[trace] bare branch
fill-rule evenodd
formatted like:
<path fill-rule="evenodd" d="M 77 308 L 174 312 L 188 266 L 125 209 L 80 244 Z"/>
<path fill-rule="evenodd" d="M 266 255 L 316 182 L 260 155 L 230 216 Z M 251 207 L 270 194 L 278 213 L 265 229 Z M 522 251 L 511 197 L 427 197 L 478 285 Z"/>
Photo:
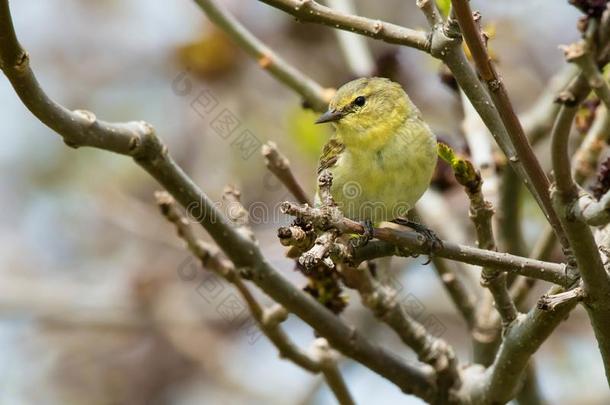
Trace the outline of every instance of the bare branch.
<path fill-rule="evenodd" d="M 259 0 L 273 7 L 280 9 L 302 21 L 310 22 L 314 22 L 364 35 L 382 40 L 389 43 L 400 44 L 429 52 L 430 44 L 427 33 L 406 28 L 390 23 L 358 16 L 343 13 L 324 6 L 312 0 Z"/>
<path fill-rule="evenodd" d="M 432 27 L 443 23 L 443 19 L 438 10 L 436 4 L 434 0 L 417 0 L 416 5 L 421 9 L 427 20 L 429 25 Z"/>
<path fill-rule="evenodd" d="M 573 176 L 577 184 L 582 185 L 588 179 L 596 175 L 599 158 L 607 143 L 610 138 L 610 115 L 606 107 L 600 105 L 595 112 L 595 119 L 581 144 L 575 153 L 573 159 Z"/>
<path fill-rule="evenodd" d="M 497 250 L 491 222 L 494 211 L 490 202 L 486 201 L 481 191 L 482 180 L 479 173 L 476 171 L 474 186 L 464 183 L 465 188 L 470 201 L 470 217 L 474 224 L 479 248 L 491 251 Z M 488 288 L 495 302 L 496 308 L 502 319 L 504 326 L 508 325 L 517 317 L 517 310 L 507 290 L 506 276 L 506 272 L 490 266 L 486 266 L 482 268 L 481 279 L 481 284 Z"/>
<path fill-rule="evenodd" d="M 481 285 L 487 288 L 487 292 L 483 294 L 477 305 L 475 326 L 472 334 L 475 345 L 475 362 L 486 366 L 491 363 L 497 347 L 500 342 L 501 325 L 497 318 L 498 313 L 505 328 L 517 317 L 518 312 L 508 292 L 506 272 L 491 266 L 484 266 L 481 273 Z M 462 185 L 470 201 L 469 214 L 475 228 L 478 246 L 489 251 L 497 251 L 492 225 L 492 218 L 494 211 L 492 204 L 486 200 L 482 192 L 483 179 L 480 173 L 469 160 L 458 157 L 450 147 L 444 144 L 439 144 L 439 156 L 449 164 L 453 171 L 457 182 Z M 497 313 L 493 311 L 494 303 Z"/>
<path fill-rule="evenodd" d="M 603 266 L 599 253 L 589 226 L 581 220 L 575 220 L 575 215 L 571 212 L 571 208 L 577 201 L 579 193 L 571 175 L 571 165 L 568 153 L 568 140 L 571 126 L 576 110 L 576 105 L 562 105 L 555 123 L 552 136 L 552 158 L 556 189 L 554 199 L 569 238 L 572 242 L 574 251 L 580 272 L 584 282 L 584 290 L 595 297 L 600 298 L 610 295 L 610 286 L 607 274 Z M 576 88 L 572 93 L 576 91 L 581 95 L 585 95 L 589 88 L 585 86 Z M 574 101 L 582 98 L 574 96 Z"/>
<path fill-rule="evenodd" d="M 589 193 L 581 193 L 578 199 L 577 206 L 574 213 L 578 219 L 583 221 L 592 226 L 602 226 L 610 223 L 610 192 L 606 192 L 597 202 Z"/>
<path fill-rule="evenodd" d="M 556 189 L 552 194 L 556 208 L 570 242 L 583 283 L 585 308 L 587 309 L 604 363 L 607 378 L 610 384 L 610 330 L 607 326 L 610 322 L 610 280 L 601 260 L 600 254 L 589 225 L 582 219 L 582 215 L 576 215 L 573 211 L 578 204 L 579 190 L 571 175 L 571 166 L 568 151 L 568 141 L 573 118 L 577 107 L 589 92 L 589 84 L 582 74 L 564 94 L 563 100 L 568 100 L 561 108 L 553 129 L 551 151 Z M 560 308 L 571 306 L 565 305 Z"/>
<path fill-rule="evenodd" d="M 317 338 L 311 350 L 312 356 L 316 359 L 325 378 L 327 383 L 336 397 L 339 404 L 351 405 L 355 404 L 340 372 L 337 366 L 337 357 L 335 353 L 330 347 L 325 338 Z"/>
<path fill-rule="evenodd" d="M 558 306 L 562 305 L 576 301 L 576 302 L 581 301 L 584 297 L 584 290 L 580 286 L 564 292 L 553 294 L 546 294 L 542 296 L 539 300 L 537 305 L 539 309 L 546 310 L 555 310 Z"/>
<path fill-rule="evenodd" d="M 250 312 L 264 334 L 277 348 L 281 357 L 288 359 L 304 369 L 313 373 L 323 373 L 329 385 L 335 393 L 340 403 L 354 403 L 337 368 L 337 356 L 329 349 L 327 343 L 324 352 L 317 352 L 313 355 L 308 354 L 296 346 L 281 328 L 280 323 L 287 318 L 288 314 L 284 308 L 278 305 L 269 309 L 263 309 L 244 282 L 230 261 L 220 257 L 219 252 L 196 237 L 190 223 L 177 209 L 174 199 L 166 192 L 156 192 L 155 197 L 164 217 L 175 226 L 180 238 L 184 240 L 188 248 L 200 261 L 203 267 L 211 270 L 234 285 L 248 306 Z"/>
<path fill-rule="evenodd" d="M 265 162 L 266 166 L 282 183 L 291 193 L 299 203 L 312 205 L 305 192 L 296 179 L 290 168 L 290 161 L 277 149 L 277 145 L 273 142 L 269 141 L 262 148 L 262 153 L 265 158 Z"/>
<path fill-rule="evenodd" d="M 543 311 L 537 308 L 531 309 L 527 315 L 520 315 L 506 331 L 502 344 L 491 367 L 477 377 L 472 375 L 469 381 L 473 384 L 463 391 L 463 401 L 469 400 L 473 403 L 505 403 L 514 397 L 521 382 L 521 378 L 531 357 L 557 326 L 569 313 L 577 303 L 571 302 L 552 311 Z M 562 290 L 558 287 L 553 287 L 548 294 L 555 294 Z"/>
<path fill-rule="evenodd" d="M 72 112 L 51 100 L 39 86 L 29 66 L 29 58 L 18 44 L 13 27 L 7 0 L 0 0 L 0 54 L 1 68 L 10 81 L 21 100 L 38 119 L 62 136 L 67 144 L 73 146 L 91 146 L 130 156 L 164 187 L 188 211 L 197 209 L 197 219 L 237 268 L 251 268 L 254 282 L 266 293 L 280 304 L 310 325 L 336 349 L 391 381 L 404 391 L 428 400 L 434 397 L 435 390 L 429 367 L 424 368 L 407 363 L 385 349 L 368 341 L 357 331 L 293 285 L 279 274 L 265 259 L 255 242 L 244 237 L 220 212 L 209 198 L 200 190 L 167 153 L 167 149 L 156 136 L 151 126 L 140 122 L 113 124 L 97 121 L 91 113 Z"/>
<path fill-rule="evenodd" d="M 461 384 L 457 360 L 453 348 L 444 341 L 429 334 L 425 327 L 410 316 L 403 305 L 397 301 L 397 292 L 389 286 L 383 285 L 373 278 L 367 268 L 358 268 L 347 266 L 341 266 L 341 272 L 346 279 L 346 284 L 351 287 L 357 289 L 365 306 L 372 310 L 375 316 L 390 326 L 407 346 L 411 347 L 417 354 L 419 360 L 432 366 L 437 375 L 438 389 L 436 402 L 443 403 L 442 398 L 448 398 L 450 389 L 457 389 Z"/>
<path fill-rule="evenodd" d="M 456 272 L 451 268 L 451 264 L 445 260 L 435 256 L 432 256 L 432 261 L 436 270 L 445 289 L 451 298 L 454 304 L 466 322 L 469 330 L 473 329 L 475 325 L 475 310 L 476 300 L 475 295 L 471 293 L 457 276 Z"/>
<path fill-rule="evenodd" d="M 582 40 L 573 44 L 563 47 L 563 48 L 567 62 L 573 63 L 579 67 L 591 88 L 604 104 L 606 108 L 610 108 L 610 87 L 599 70 L 592 54 L 588 48 L 588 46 L 585 40 Z"/>
<path fill-rule="evenodd" d="M 555 212 L 548 192 L 550 184 L 535 155 L 529 144 L 519 120 L 514 110 L 504 85 L 496 71 L 487 52 L 485 43 L 477 25 L 474 20 L 470 5 L 468 0 L 452 0 L 453 10 L 472 56 L 483 81 L 487 86 L 489 93 L 516 153 L 515 155 L 508 155 L 509 159 L 517 159 L 521 161 L 526 177 L 531 183 L 533 193 L 559 237 L 564 246 L 566 242 L 558 217 Z"/>
<path fill-rule="evenodd" d="M 325 89 L 287 62 L 264 44 L 250 32 L 221 4 L 215 0 L 195 0 L 196 4 L 203 9 L 212 22 L 229 35 L 241 48 L 258 61 L 259 66 L 268 71 L 271 75 L 303 97 L 308 106 L 317 111 L 322 111 L 326 110 L 329 98 L 334 93 Z"/>
<path fill-rule="evenodd" d="M 565 264 L 543 262 L 509 254 L 496 252 L 453 243 L 448 241 L 443 241 L 443 246 L 432 253 L 440 257 L 480 266 L 493 266 L 504 271 L 512 272 L 562 285 L 566 284 L 565 269 Z M 371 241 L 365 246 L 356 250 L 353 257 L 354 263 L 359 263 L 365 260 L 394 255 L 399 256 L 412 256 L 416 254 L 431 254 L 430 250 L 425 240 L 418 234 L 414 232 L 400 231 L 388 228 L 374 228 L 374 237 L 380 241 Z M 334 227 L 343 233 L 351 233 L 364 234 L 363 225 L 325 208 L 300 207 L 289 202 L 284 202 L 281 207 L 284 213 L 311 221 L 321 229 Z M 569 284 L 573 280 L 568 280 Z"/>
<path fill-rule="evenodd" d="M 556 238 L 551 227 L 547 225 L 542 232 L 531 251 L 529 257 L 539 260 L 548 260 L 552 250 L 556 244 Z M 513 284 L 510 289 L 511 296 L 518 307 L 524 302 L 528 294 L 532 289 L 536 283 L 537 279 L 525 277 L 519 277 Z"/>

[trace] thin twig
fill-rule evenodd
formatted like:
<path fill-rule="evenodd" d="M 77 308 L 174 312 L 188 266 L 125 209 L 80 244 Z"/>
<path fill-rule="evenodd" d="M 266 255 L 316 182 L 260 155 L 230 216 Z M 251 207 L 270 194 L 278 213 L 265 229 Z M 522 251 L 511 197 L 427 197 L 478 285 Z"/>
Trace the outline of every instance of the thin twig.
<path fill-rule="evenodd" d="M 610 108 L 610 87 L 599 70 L 592 54 L 585 40 L 580 41 L 564 47 L 563 48 L 565 55 L 567 61 L 578 66 L 587 80 L 590 87 L 604 104 L 606 108 Z"/>
<path fill-rule="evenodd" d="M 597 171 L 598 161 L 601 154 L 605 148 L 610 137 L 610 115 L 606 106 L 599 106 L 595 113 L 595 119 L 581 144 L 575 153 L 573 159 L 573 176 L 577 184 L 582 185 L 589 179 L 595 175 Z"/>
<path fill-rule="evenodd" d="M 373 311 L 376 316 L 392 328 L 404 343 L 416 352 L 419 360 L 432 366 L 437 374 L 438 389 L 436 402 L 443 403 L 440 398 L 448 398 L 450 389 L 457 389 L 461 384 L 459 373 L 459 366 L 453 348 L 443 340 L 430 334 L 422 324 L 418 322 L 409 315 L 404 305 L 397 300 L 397 293 L 392 287 L 382 284 L 375 280 L 366 268 L 357 268 L 349 266 L 341 266 L 341 272 L 345 277 L 347 285 L 358 290 L 364 305 Z"/>
<path fill-rule="evenodd" d="M 332 92 L 325 89 L 283 59 L 246 29 L 224 6 L 215 0 L 195 0 L 196 4 L 203 9 L 209 18 L 214 23 L 226 33 L 245 51 L 257 61 L 260 67 L 266 70 L 281 82 L 302 96 L 308 106 L 317 111 L 322 111 L 326 110 Z"/>
<path fill-rule="evenodd" d="M 355 403 L 348 389 L 337 365 L 338 361 L 337 356 L 324 338 L 319 338 L 314 341 L 312 349 L 311 348 L 312 355 L 317 361 L 328 385 L 331 389 L 340 405 L 353 405 Z"/>
<path fill-rule="evenodd" d="M 291 169 L 289 160 L 277 149 L 277 145 L 273 142 L 270 141 L 262 146 L 262 153 L 265 158 L 265 165 L 282 183 L 291 193 L 299 203 L 312 205 L 310 201 L 303 189 L 296 179 Z"/>
<path fill-rule="evenodd" d="M 458 278 L 456 271 L 451 268 L 451 263 L 439 257 L 433 255 L 432 261 L 442 283 L 445 289 L 451 298 L 454 304 L 466 322 L 468 329 L 471 330 L 475 327 L 475 311 L 476 301 L 475 297 Z"/>
<path fill-rule="evenodd" d="M 553 249 L 556 245 L 556 237 L 551 227 L 547 225 L 542 232 L 531 251 L 529 257 L 539 260 L 547 261 Z M 533 278 L 523 277 L 519 277 L 510 288 L 510 294 L 518 308 L 521 306 L 527 297 L 529 293 L 533 288 L 538 280 Z"/>
<path fill-rule="evenodd" d="M 411 47 L 429 52 L 430 42 L 427 33 L 420 31 L 414 30 L 390 23 L 358 16 L 343 13 L 324 6 L 312 0 L 260 0 L 262 2 L 291 14 L 301 21 L 305 21 L 314 22 L 364 35 L 382 40 L 389 43 L 399 44 Z"/>
<path fill-rule="evenodd" d="M 555 179 L 556 191 L 553 196 L 557 207 L 563 212 L 560 216 L 572 242 L 576 244 L 573 248 L 581 275 L 585 283 L 584 288 L 587 293 L 598 298 L 604 297 L 610 293 L 610 284 L 591 231 L 588 225 L 577 217 L 571 211 L 579 196 L 579 191 L 571 175 L 571 164 L 568 153 L 568 140 L 573 119 L 578 105 L 564 104 L 561 108 L 554 126 L 552 136 L 552 160 Z M 581 100 L 587 92 L 588 87 L 575 84 L 572 92 L 574 100 Z"/>
<path fill-rule="evenodd" d="M 482 180 L 478 173 L 478 181 L 475 181 L 475 186 L 465 187 L 468 196 L 470 201 L 470 217 L 474 224 L 479 248 L 491 251 L 497 250 L 492 227 L 492 218 L 494 211 L 491 203 L 485 200 L 481 190 Z M 517 316 L 518 312 L 508 292 L 506 280 L 506 272 L 491 266 L 484 266 L 481 273 L 481 284 L 488 288 L 495 302 L 495 306 L 506 328 Z"/>
<path fill-rule="evenodd" d="M 481 273 L 481 285 L 487 288 L 487 293 L 484 292 L 477 305 L 475 326 L 472 333 L 475 346 L 475 361 L 486 366 L 492 362 L 496 349 L 500 342 L 500 336 L 501 326 L 506 328 L 516 319 L 518 312 L 509 294 L 507 287 L 507 273 L 493 266 L 483 266 Z M 486 200 L 482 192 L 483 180 L 481 174 L 470 161 L 456 156 L 452 150 L 445 145 L 439 145 L 440 155 L 451 164 L 456 179 L 463 187 L 470 201 L 469 214 L 474 225 L 478 247 L 490 251 L 496 251 L 497 247 L 492 227 L 492 219 L 494 212 L 492 204 Z M 498 314 L 502 321 L 502 325 L 497 320 Z M 493 312 L 494 303 L 497 312 Z"/>
<path fill-rule="evenodd" d="M 564 292 L 549 295 L 547 294 L 543 295 L 539 300 L 537 304 L 538 308 L 548 311 L 553 311 L 559 306 L 575 301 L 577 302 L 582 300 L 584 297 L 584 293 L 583 288 L 579 286 Z"/>
<path fill-rule="evenodd" d="M 442 17 L 437 8 L 436 2 L 432 0 L 417 0 L 416 3 L 417 6 L 422 12 L 426 18 L 430 27 L 434 27 L 443 23 L 444 21 L 443 17 Z"/>

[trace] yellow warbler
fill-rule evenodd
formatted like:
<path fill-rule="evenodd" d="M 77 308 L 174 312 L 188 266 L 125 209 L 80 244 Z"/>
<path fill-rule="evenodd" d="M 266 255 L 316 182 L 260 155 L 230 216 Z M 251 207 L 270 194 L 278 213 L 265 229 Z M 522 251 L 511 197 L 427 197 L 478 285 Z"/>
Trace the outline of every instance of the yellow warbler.
<path fill-rule="evenodd" d="M 336 130 L 335 134 L 325 146 L 319 162 L 318 174 L 327 168 L 333 175 L 331 194 L 346 217 L 366 224 L 369 239 L 373 222 L 391 221 L 411 227 L 433 241 L 438 241 L 433 233 L 422 225 L 406 220 L 406 214 L 415 204 L 429 186 L 437 161 L 437 148 L 436 137 L 422 118 L 420 113 L 400 85 L 386 78 L 359 78 L 342 86 L 330 101 L 328 110 L 315 122 L 319 123 L 332 122 Z"/>

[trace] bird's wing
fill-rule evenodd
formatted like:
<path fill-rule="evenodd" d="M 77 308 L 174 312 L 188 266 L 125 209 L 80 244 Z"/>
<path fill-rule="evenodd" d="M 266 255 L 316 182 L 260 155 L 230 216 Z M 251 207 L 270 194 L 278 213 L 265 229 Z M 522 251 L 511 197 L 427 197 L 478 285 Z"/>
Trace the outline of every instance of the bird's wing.
<path fill-rule="evenodd" d="M 324 170 L 333 167 L 336 163 L 340 155 L 345 149 L 345 145 L 335 138 L 331 138 L 326 144 L 323 149 L 322 154 L 320 158 L 318 167 L 317 172 L 319 174 Z"/>

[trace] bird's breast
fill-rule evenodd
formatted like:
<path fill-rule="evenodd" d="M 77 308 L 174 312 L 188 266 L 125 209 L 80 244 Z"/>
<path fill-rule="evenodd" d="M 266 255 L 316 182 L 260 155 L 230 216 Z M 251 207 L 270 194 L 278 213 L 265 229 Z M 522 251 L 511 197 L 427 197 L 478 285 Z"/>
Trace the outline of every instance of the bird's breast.
<path fill-rule="evenodd" d="M 397 136 L 385 146 L 376 150 L 367 150 L 346 148 L 331 171 L 333 175 L 332 195 L 346 216 L 355 220 L 369 219 L 375 222 L 386 221 L 406 214 L 415 204 L 428 187 L 436 164 L 436 143 L 432 134 L 426 133 L 414 139 Z"/>

